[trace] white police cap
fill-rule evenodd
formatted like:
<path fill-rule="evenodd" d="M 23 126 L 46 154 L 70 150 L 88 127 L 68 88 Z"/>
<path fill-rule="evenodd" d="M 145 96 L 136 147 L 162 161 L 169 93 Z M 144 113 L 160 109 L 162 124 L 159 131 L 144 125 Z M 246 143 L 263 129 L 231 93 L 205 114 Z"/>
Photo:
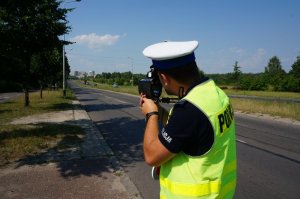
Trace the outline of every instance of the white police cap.
<path fill-rule="evenodd" d="M 171 68 L 178 67 L 182 66 L 195 60 L 194 50 L 198 47 L 198 41 L 187 41 L 181 42 L 165 41 L 167 42 L 163 42 L 151 45 L 145 48 L 143 52 L 144 55 L 152 60 L 154 68 L 156 68 L 160 70 L 167 70 Z"/>

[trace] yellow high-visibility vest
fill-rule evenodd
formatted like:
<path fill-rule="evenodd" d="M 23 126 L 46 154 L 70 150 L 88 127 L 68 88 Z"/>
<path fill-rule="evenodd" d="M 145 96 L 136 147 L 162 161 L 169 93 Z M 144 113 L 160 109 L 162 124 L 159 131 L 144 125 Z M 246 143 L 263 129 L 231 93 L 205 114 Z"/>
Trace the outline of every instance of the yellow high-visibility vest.
<path fill-rule="evenodd" d="M 228 97 L 220 88 L 215 85 L 214 81 L 209 80 L 193 88 L 182 100 L 186 100 L 194 105 L 202 111 L 208 118 L 214 130 L 214 142 L 210 150 L 206 153 L 200 156 L 190 156 L 182 152 L 178 153 L 175 157 L 162 165 L 160 171 L 160 198 L 165 199 L 179 199 L 186 198 L 190 199 L 201 198 L 233 198 L 236 185 L 236 154 L 235 131 L 235 123 L 233 110 Z M 169 114 L 172 115 L 172 109 Z"/>

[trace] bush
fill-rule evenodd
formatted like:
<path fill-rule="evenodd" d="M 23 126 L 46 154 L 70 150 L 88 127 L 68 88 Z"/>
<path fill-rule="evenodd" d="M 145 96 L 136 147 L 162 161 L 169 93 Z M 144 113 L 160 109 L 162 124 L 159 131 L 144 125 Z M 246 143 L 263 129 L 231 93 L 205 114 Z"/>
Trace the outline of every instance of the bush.
<path fill-rule="evenodd" d="M 243 75 L 243 76 L 240 80 L 239 84 L 241 89 L 244 90 L 266 90 L 267 86 L 264 75 L 260 74 L 258 75 Z"/>
<path fill-rule="evenodd" d="M 281 79 L 280 85 L 280 89 L 283 91 L 289 91 L 296 92 L 300 92 L 300 79 L 295 77 L 294 75 L 290 75 L 286 76 L 282 81 Z"/>

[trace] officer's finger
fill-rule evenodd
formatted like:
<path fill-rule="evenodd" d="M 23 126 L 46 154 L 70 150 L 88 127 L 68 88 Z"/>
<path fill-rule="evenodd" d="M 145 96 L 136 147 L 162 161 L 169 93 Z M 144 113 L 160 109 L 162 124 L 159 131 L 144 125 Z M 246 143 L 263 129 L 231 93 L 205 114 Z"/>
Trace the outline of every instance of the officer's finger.
<path fill-rule="evenodd" d="M 143 97 L 141 95 L 139 104 L 141 107 L 144 102 Z"/>

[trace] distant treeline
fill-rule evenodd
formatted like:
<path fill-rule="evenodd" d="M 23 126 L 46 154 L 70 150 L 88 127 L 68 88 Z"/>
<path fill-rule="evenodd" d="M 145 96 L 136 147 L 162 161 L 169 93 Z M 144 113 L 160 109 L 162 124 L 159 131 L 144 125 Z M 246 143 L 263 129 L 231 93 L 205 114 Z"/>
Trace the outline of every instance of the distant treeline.
<path fill-rule="evenodd" d="M 300 56 L 298 56 L 296 60 L 291 67 L 291 69 L 289 72 L 285 72 L 282 68 L 280 61 L 278 57 L 274 56 L 270 60 L 263 73 L 243 73 L 237 61 L 235 63 L 233 66 L 233 72 L 225 74 L 205 74 L 199 70 L 200 73 L 213 79 L 216 83 L 224 88 L 227 87 L 244 90 L 264 90 L 281 91 L 285 91 L 300 92 Z M 133 74 L 130 72 L 115 72 L 111 73 L 105 73 L 97 74 L 94 78 L 90 78 L 86 77 L 82 79 L 88 80 L 88 79 L 98 83 L 107 84 L 130 85 L 137 85 L 139 80 L 147 76 L 144 74 Z"/>
<path fill-rule="evenodd" d="M 137 85 L 139 80 L 146 77 L 146 75 L 144 74 L 134 74 L 131 72 L 127 72 L 119 73 L 121 72 L 105 73 L 105 72 L 101 74 L 97 74 L 93 80 L 95 82 L 101 83 L 104 84 L 108 84 L 113 85 L 111 84 L 124 85 Z"/>
<path fill-rule="evenodd" d="M 291 69 L 289 72 L 285 72 L 282 68 L 280 61 L 278 57 L 275 56 L 270 59 L 268 64 L 263 73 L 242 73 L 241 68 L 238 64 L 238 62 L 235 62 L 232 73 L 222 74 L 209 74 L 205 75 L 215 80 L 218 85 L 225 85 L 233 87 L 237 89 L 248 90 L 262 90 L 281 91 L 285 91 L 300 92 L 300 56 L 298 56 L 296 60 L 291 67 Z"/>

